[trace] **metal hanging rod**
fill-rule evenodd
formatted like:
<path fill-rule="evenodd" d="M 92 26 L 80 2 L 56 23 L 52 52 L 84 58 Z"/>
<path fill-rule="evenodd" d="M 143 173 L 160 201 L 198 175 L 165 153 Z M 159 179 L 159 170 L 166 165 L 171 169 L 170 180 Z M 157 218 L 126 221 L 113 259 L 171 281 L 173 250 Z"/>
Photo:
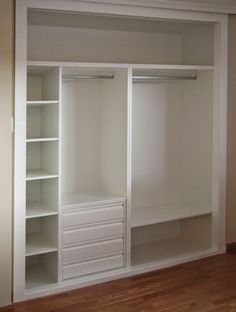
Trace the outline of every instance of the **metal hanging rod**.
<path fill-rule="evenodd" d="M 197 79 L 197 75 L 181 76 L 176 76 L 172 75 L 166 76 L 155 76 L 139 75 L 135 75 L 131 78 L 135 81 L 166 81 L 166 80 L 170 81 L 175 80 L 195 80 Z M 110 79 L 114 79 L 114 75 L 63 75 L 63 80 L 75 80 L 79 79 L 86 80 L 103 79 L 101 80 Z"/>
<path fill-rule="evenodd" d="M 114 75 L 63 75 L 63 80 L 74 80 L 81 79 L 85 80 L 100 79 L 114 79 Z"/>
<path fill-rule="evenodd" d="M 167 76 L 149 76 L 135 75 L 131 78 L 135 81 L 133 82 L 144 81 L 164 81 L 169 80 L 167 81 L 180 80 L 195 80 L 197 79 L 197 75 L 181 76 L 175 76 L 171 75 Z"/>

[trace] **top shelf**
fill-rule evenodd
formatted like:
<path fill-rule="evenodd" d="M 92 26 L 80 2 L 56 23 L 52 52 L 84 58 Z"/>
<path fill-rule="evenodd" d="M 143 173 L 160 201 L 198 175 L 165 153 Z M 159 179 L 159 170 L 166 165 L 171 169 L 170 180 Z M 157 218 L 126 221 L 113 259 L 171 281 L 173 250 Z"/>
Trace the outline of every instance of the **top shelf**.
<path fill-rule="evenodd" d="M 211 209 L 210 205 L 203 204 L 195 205 L 185 205 L 178 204 L 174 205 L 168 205 L 137 208 L 132 208 L 132 218 L 131 227 L 137 227 L 154 224 L 168 222 L 194 217 L 210 214 L 212 213 L 212 209 Z"/>
<path fill-rule="evenodd" d="M 111 194 L 102 190 L 97 190 L 99 191 L 87 192 L 67 193 L 63 194 L 62 197 L 62 203 L 63 209 L 73 209 L 74 207 L 78 208 L 79 207 L 84 207 L 93 205 L 97 205 L 110 204 L 124 202 L 125 198 L 117 196 L 113 194 Z"/>
<path fill-rule="evenodd" d="M 97 67 L 102 68 L 110 67 L 111 68 L 119 68 L 130 67 L 130 66 L 134 69 L 147 69 L 180 70 L 196 70 L 200 71 L 209 70 L 213 70 L 215 66 L 211 65 L 193 65 L 171 64 L 145 64 L 139 63 L 141 64 L 135 63 L 101 63 L 71 62 L 61 62 L 53 61 L 49 62 L 45 61 L 29 61 L 27 62 L 28 66 L 34 66 L 38 67 L 43 66 L 61 66 L 70 68 L 76 67 L 80 67 L 80 68 L 84 67 L 97 68 Z"/>
<path fill-rule="evenodd" d="M 196 70 L 200 71 L 209 70 L 213 70 L 215 66 L 211 65 L 190 65 L 168 64 L 133 64 L 132 67 L 134 69 L 148 69 L 167 70 L 190 70 L 188 71 Z"/>
<path fill-rule="evenodd" d="M 59 104 L 59 101 L 57 100 L 41 100 L 37 101 L 29 101 L 25 102 L 27 103 L 27 106 L 35 107 L 38 106 L 42 106 L 54 104 Z"/>

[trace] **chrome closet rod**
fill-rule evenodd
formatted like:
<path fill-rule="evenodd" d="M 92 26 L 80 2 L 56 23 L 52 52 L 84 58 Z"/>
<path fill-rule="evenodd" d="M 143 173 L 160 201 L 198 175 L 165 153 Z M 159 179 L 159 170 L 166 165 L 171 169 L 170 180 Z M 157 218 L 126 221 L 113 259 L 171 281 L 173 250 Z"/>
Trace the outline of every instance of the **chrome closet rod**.
<path fill-rule="evenodd" d="M 94 79 L 114 79 L 114 75 L 63 75 L 63 80 L 72 80 L 83 79 L 87 80 Z"/>
<path fill-rule="evenodd" d="M 145 81 L 143 80 L 150 81 L 156 81 L 173 80 L 195 80 L 197 79 L 197 75 L 181 76 L 175 76 L 171 75 L 167 76 L 149 76 L 135 75 L 131 78 L 136 81 L 140 80 Z"/>
<path fill-rule="evenodd" d="M 157 81 L 172 80 L 195 80 L 197 79 L 197 75 L 181 76 L 175 76 L 171 75 L 167 76 L 155 76 L 139 75 L 136 75 L 132 76 L 132 79 L 137 81 L 138 80 L 154 81 L 159 80 Z M 94 79 L 114 79 L 114 75 L 63 75 L 63 80 L 72 80 L 83 79 L 87 80 Z"/>

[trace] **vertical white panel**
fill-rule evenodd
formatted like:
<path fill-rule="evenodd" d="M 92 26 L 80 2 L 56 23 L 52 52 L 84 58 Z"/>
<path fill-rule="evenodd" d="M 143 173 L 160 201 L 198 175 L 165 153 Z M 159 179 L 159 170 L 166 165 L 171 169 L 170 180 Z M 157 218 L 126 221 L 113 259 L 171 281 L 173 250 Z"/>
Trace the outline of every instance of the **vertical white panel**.
<path fill-rule="evenodd" d="M 59 68 L 53 68 L 45 73 L 43 76 L 42 83 L 42 98 L 45 100 L 58 100 L 59 98 Z"/>
<path fill-rule="evenodd" d="M 62 102 L 62 123 L 61 127 L 62 131 L 61 137 L 62 147 L 62 193 L 90 191 L 98 189 L 101 184 L 101 81 L 92 81 L 76 80 L 63 83 Z"/>
<path fill-rule="evenodd" d="M 102 188 L 111 193 L 126 197 L 127 188 L 126 183 L 127 169 L 126 171 L 127 147 L 127 70 L 122 69 L 114 70 L 114 79 L 110 80 L 105 80 L 102 84 L 102 104 L 101 111 L 102 109 L 101 123 L 102 127 L 101 138 L 101 178 Z"/>
<path fill-rule="evenodd" d="M 60 65 L 59 70 L 59 76 L 58 83 L 59 87 L 58 92 L 59 98 L 58 119 L 58 138 L 59 136 L 58 145 L 58 190 L 57 199 L 58 219 L 58 250 L 57 257 L 58 265 L 57 276 L 56 281 L 60 282 L 62 278 L 62 206 L 61 202 L 62 192 L 62 139 L 62 103 L 62 68 Z"/>
<path fill-rule="evenodd" d="M 128 268 L 131 264 L 131 220 L 132 198 L 132 67 L 128 67 L 128 76 L 127 103 L 127 201 L 126 206 L 127 204 L 126 211 L 126 235 L 125 239 L 126 255 L 126 261 Z"/>
<path fill-rule="evenodd" d="M 41 136 L 44 137 L 53 137 L 58 138 L 59 128 L 59 105 L 57 104 L 49 104 L 51 105 L 46 105 L 41 108 Z"/>
<path fill-rule="evenodd" d="M 42 77 L 38 75 L 29 75 L 28 73 L 27 78 L 27 101 L 41 100 L 43 99 L 42 94 Z"/>
<path fill-rule="evenodd" d="M 180 198 L 180 164 L 181 160 L 180 155 L 180 129 L 181 107 L 181 82 L 141 83 L 133 83 L 132 138 L 132 206 L 138 208 L 146 209 L 158 205 L 172 204 L 178 202 Z"/>
<path fill-rule="evenodd" d="M 181 187 L 180 191 L 181 193 L 180 199 L 183 204 L 188 205 L 199 206 L 199 209 L 204 206 L 208 207 L 212 207 L 212 174 L 213 136 L 213 116 L 213 71 L 203 71 L 198 73 L 197 80 L 191 81 L 183 81 L 181 86 L 182 96 L 180 127 L 180 141 L 181 175 L 180 179 Z"/>
<path fill-rule="evenodd" d="M 15 143 L 14 147 L 15 153 L 14 168 L 15 172 L 14 189 L 14 263 L 13 267 L 14 277 L 14 301 L 24 300 L 25 278 L 25 211 L 26 203 L 25 196 L 26 192 L 25 188 L 26 166 L 26 148 L 25 144 L 26 134 L 26 41 L 27 13 L 25 0 L 16 0 L 16 43 L 15 60 L 16 64 L 15 69 L 15 82 L 16 80 L 15 89 Z"/>
<path fill-rule="evenodd" d="M 42 113 L 43 109 L 39 107 L 28 107 L 27 110 L 27 138 L 38 138 L 42 136 L 43 135 L 42 130 Z"/>
<path fill-rule="evenodd" d="M 214 96 L 213 125 L 213 166 L 212 185 L 213 199 L 212 197 L 213 205 L 213 242 L 215 247 L 223 253 L 225 250 L 225 219 L 226 197 L 226 161 L 227 139 L 227 32 L 228 20 L 227 16 L 223 16 L 220 23 L 215 24 L 214 33 Z"/>

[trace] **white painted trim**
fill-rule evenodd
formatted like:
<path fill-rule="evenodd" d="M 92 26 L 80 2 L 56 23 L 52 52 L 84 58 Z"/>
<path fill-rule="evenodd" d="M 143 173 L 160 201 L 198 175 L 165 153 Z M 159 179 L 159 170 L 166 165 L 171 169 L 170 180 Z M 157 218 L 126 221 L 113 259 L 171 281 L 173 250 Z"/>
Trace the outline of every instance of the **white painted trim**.
<path fill-rule="evenodd" d="M 226 203 L 226 192 L 227 154 L 227 94 L 228 72 L 228 18 L 229 17 L 225 16 L 225 20 L 221 23 L 220 48 L 220 62 L 219 66 L 220 84 L 220 93 L 219 97 L 220 101 L 220 110 L 219 114 L 220 118 L 219 122 L 220 126 L 219 142 L 219 175 L 220 173 L 219 182 L 219 206 L 218 223 L 217 227 L 218 231 L 218 250 L 224 250 L 226 241 L 225 238 L 225 225 Z"/>
<path fill-rule="evenodd" d="M 62 202 L 61 181 L 61 176 L 62 168 L 61 159 L 62 151 L 61 153 L 62 145 L 61 139 L 62 129 L 62 66 L 59 66 L 59 110 L 58 114 L 59 118 L 58 123 L 59 121 L 58 131 L 59 131 L 58 135 L 59 139 L 58 150 L 58 281 L 59 283 L 62 279 L 62 265 L 63 261 L 62 256 L 63 256 L 62 252 L 63 240 L 63 223 L 62 214 L 63 210 L 62 206 Z"/>
<path fill-rule="evenodd" d="M 197 1 L 197 0 L 190 2 L 186 0 L 179 1 L 171 0 L 145 0 L 147 1 L 141 0 L 113 0 L 112 2 L 113 4 L 122 5 L 136 6 L 156 8 L 161 8 L 177 10 L 191 11 L 206 12 L 216 13 L 235 14 L 236 12 L 236 5 L 224 4 L 218 3 L 209 3 L 201 1 Z M 95 4 L 107 4 L 111 3 L 111 0 L 84 0 L 80 2 Z"/>
<path fill-rule="evenodd" d="M 128 69 L 128 73 L 127 104 L 127 215 L 126 213 L 127 219 L 127 230 L 126 239 L 127 261 L 127 267 L 131 267 L 131 207 L 132 209 L 131 202 L 131 194 L 132 180 L 131 182 L 132 176 L 132 145 L 131 147 L 132 141 L 132 68 L 131 65 Z"/>
<path fill-rule="evenodd" d="M 144 5 L 145 1 L 140 2 L 135 4 L 130 4 L 129 2 L 124 4 L 124 0 L 120 3 L 115 1 L 104 1 L 100 2 L 92 1 L 94 2 L 89 1 L 59 0 L 27 0 L 28 8 L 33 8 L 51 10 L 60 10 L 85 13 L 104 14 L 108 14 L 128 16 L 144 17 L 153 18 L 158 18 L 163 19 L 164 15 L 166 19 L 171 19 L 191 21 L 208 22 L 220 22 L 222 16 L 218 14 L 202 12 L 194 12 L 182 10 L 181 11 L 175 10 L 168 8 L 160 8 L 157 6 L 148 6 Z"/>
<path fill-rule="evenodd" d="M 226 15 L 225 18 L 220 24 L 215 25 L 214 36 L 214 48 L 215 52 L 214 59 L 214 89 L 213 134 L 213 156 L 212 189 L 213 223 L 212 234 L 213 242 L 213 246 L 220 251 L 225 251 L 225 222 L 226 200 L 226 169 L 227 135 L 227 26 L 228 20 Z"/>
<path fill-rule="evenodd" d="M 25 206 L 26 208 L 25 191 L 26 165 L 26 77 L 26 51 L 27 29 L 26 0 L 22 0 L 20 1 L 16 1 L 16 39 L 15 62 L 15 126 L 14 149 L 14 227 L 14 248 L 13 278 L 14 282 L 13 285 L 14 301 L 18 301 L 24 299 L 25 279 Z"/>

